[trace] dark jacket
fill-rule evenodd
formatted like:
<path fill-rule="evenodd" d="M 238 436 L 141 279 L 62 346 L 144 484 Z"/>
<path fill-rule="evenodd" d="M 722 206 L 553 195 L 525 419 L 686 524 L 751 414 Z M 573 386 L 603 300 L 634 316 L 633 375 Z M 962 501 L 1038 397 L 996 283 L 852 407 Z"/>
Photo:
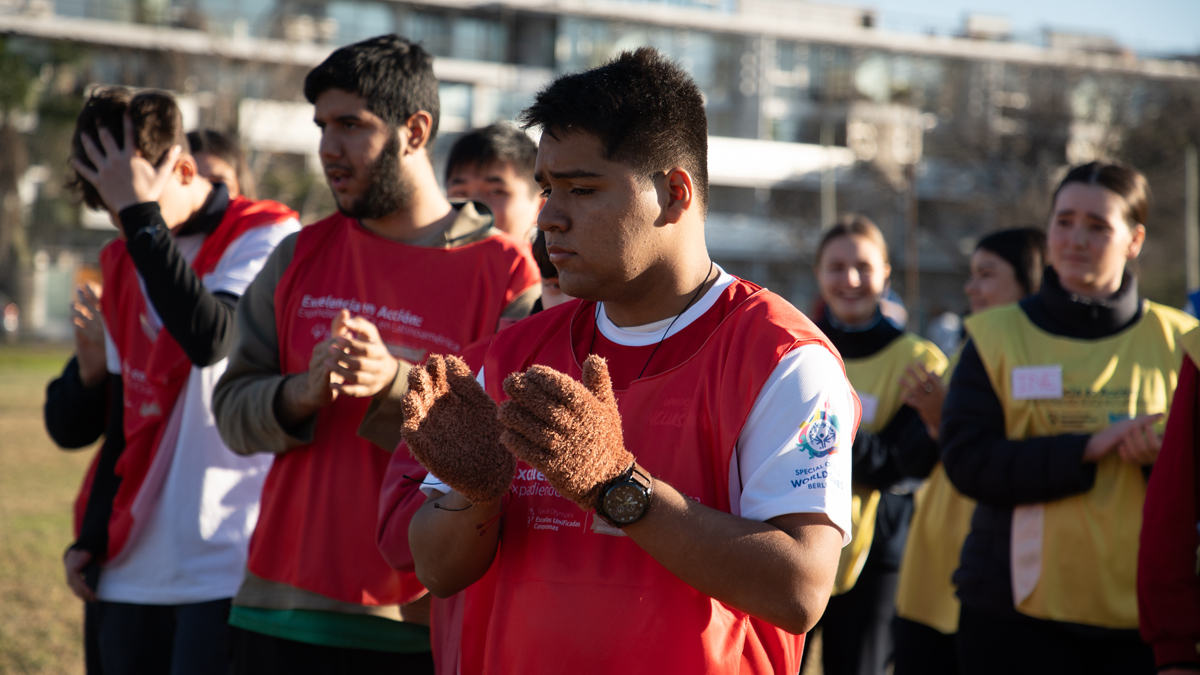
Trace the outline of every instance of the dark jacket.
<path fill-rule="evenodd" d="M 880 490 L 882 494 L 876 519 L 874 538 L 863 570 L 898 571 L 902 559 L 914 506 L 912 494 L 918 480 L 929 475 L 938 459 L 938 448 L 915 410 L 903 404 L 898 412 L 881 432 L 875 433 L 859 428 L 853 446 L 852 478 L 854 482 Z M 823 316 L 816 325 L 829 337 L 844 359 L 866 358 L 884 349 L 904 333 L 878 315 L 872 327 L 859 331 L 840 330 Z"/>
<path fill-rule="evenodd" d="M 964 607 L 1003 616 L 1018 616 L 1013 606 L 1010 565 L 1011 520 L 1014 506 L 1051 501 L 1087 492 L 1094 486 L 1096 464 L 1081 462 L 1090 435 L 1068 434 L 1015 441 L 1006 439 L 1004 412 L 972 340 L 967 342 L 953 376 L 944 408 L 940 434 L 943 464 L 955 488 L 978 502 L 970 533 L 962 549 L 960 565 L 953 578 Z M 1034 325 L 1050 334 L 1077 339 L 1100 339 L 1122 331 L 1141 319 L 1144 304 L 1137 296 L 1137 281 L 1128 274 L 1117 294 L 1101 302 L 1072 295 L 1063 289 L 1052 267 L 1046 270 L 1042 291 L 1019 302 L 1020 307 Z M 1104 630 L 1080 625 L 1080 630 L 1097 631 Z"/>

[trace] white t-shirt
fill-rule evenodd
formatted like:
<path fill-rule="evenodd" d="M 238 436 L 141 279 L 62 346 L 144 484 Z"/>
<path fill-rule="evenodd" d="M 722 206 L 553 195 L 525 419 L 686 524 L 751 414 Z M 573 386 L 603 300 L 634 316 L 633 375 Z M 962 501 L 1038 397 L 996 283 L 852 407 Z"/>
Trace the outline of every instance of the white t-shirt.
<path fill-rule="evenodd" d="M 729 491 L 733 514 L 760 522 L 792 513 L 825 513 L 843 533 L 843 545 L 850 543 L 852 441 L 855 410 L 852 389 L 835 356 L 821 345 L 809 344 L 798 347 L 785 355 L 762 388 L 738 439 L 729 472 Z M 597 323 L 599 331 L 610 341 L 627 346 L 650 346 L 682 330 L 710 309 L 736 279 L 718 268 L 720 275 L 715 285 L 671 326 L 669 336 L 663 332 L 675 317 L 643 326 L 620 328 L 611 322 L 600 303 Z M 427 494 L 434 490 L 447 492 L 451 489 L 430 473 L 420 488 Z M 482 385 L 487 374 L 481 369 L 477 378 Z"/>
<path fill-rule="evenodd" d="M 219 437 L 212 411 L 212 391 L 227 366 L 226 358 L 204 369 L 194 366 L 170 418 L 164 438 L 133 509 L 149 515 L 137 523 L 125 547 L 102 571 L 97 595 L 103 601 L 158 605 L 189 604 L 233 597 L 243 579 L 249 540 L 257 520 L 262 486 L 272 461 L 271 455 L 238 456 L 228 449 Z M 299 221 L 291 220 L 252 229 L 230 244 L 212 272 L 201 279 L 208 291 L 242 295 L 281 240 L 300 229 Z M 176 238 L 177 246 L 189 262 L 197 254 L 204 235 Z M 106 334 L 109 372 L 120 374 L 121 359 L 113 340 Z M 147 325 L 156 332 L 163 324 L 147 295 Z"/>

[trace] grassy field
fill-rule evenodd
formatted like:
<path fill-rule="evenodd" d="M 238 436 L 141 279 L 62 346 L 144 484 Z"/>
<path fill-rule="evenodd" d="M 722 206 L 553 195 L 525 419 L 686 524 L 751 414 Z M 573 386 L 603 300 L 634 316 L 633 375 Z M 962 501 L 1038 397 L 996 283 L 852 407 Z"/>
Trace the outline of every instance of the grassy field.
<path fill-rule="evenodd" d="M 60 558 L 71 539 L 71 506 L 78 486 L 94 451 L 90 449 L 70 453 L 59 450 L 45 434 L 41 413 L 46 384 L 60 371 L 70 353 L 64 348 L 0 346 L 0 674 L 33 673 L 45 674 L 82 673 L 82 604 L 66 589 Z"/>

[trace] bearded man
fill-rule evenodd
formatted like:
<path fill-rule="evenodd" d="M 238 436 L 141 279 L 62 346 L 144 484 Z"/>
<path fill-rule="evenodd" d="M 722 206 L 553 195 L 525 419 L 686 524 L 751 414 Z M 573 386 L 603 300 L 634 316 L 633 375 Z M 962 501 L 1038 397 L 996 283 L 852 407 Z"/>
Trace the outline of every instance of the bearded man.
<path fill-rule="evenodd" d="M 429 158 L 438 120 L 438 86 L 427 51 L 391 34 L 341 48 L 306 76 L 305 91 L 322 134 L 319 156 L 340 211 L 284 240 L 245 294 L 238 312 L 238 343 L 213 398 L 217 424 L 228 446 L 239 454 L 273 453 L 275 457 L 262 494 L 262 512 L 251 544 L 245 579 L 233 602 L 230 618 L 235 673 L 431 672 L 427 593 L 404 560 L 385 559 L 376 547 L 377 511 L 384 472 L 400 439 L 400 400 L 407 391 L 408 372 L 430 353 L 460 352 L 464 346 L 491 336 L 502 320 L 525 316 L 538 295 L 539 275 L 526 247 L 495 230 L 488 207 L 471 201 L 453 206 L 442 196 Z M 413 482 L 390 515 L 406 522 L 424 499 Z M 425 474 L 415 462 L 408 460 L 416 482 Z"/>

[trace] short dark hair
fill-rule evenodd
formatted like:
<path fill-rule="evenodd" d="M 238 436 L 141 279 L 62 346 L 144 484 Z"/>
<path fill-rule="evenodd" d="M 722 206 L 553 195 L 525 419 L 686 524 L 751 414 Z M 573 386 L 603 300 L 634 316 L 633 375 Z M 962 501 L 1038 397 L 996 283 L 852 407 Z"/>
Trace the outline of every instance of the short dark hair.
<path fill-rule="evenodd" d="M 192 154 L 206 153 L 222 159 L 234 168 L 241 194 L 247 198 L 252 200 L 256 199 L 256 185 L 241 147 L 234 139 L 227 135 L 212 129 L 201 129 L 187 133 L 188 146 Z"/>
<path fill-rule="evenodd" d="M 981 239 L 976 246 L 976 250 L 985 250 L 1000 257 L 1012 266 L 1016 280 L 1026 295 L 1037 293 L 1041 287 L 1044 269 L 1046 265 L 1046 234 L 1038 229 L 1026 227 L 1003 230 L 991 233 Z"/>
<path fill-rule="evenodd" d="M 526 133 L 510 124 L 497 123 L 465 133 L 453 144 L 448 157 L 445 172 L 445 179 L 448 184 L 453 172 L 464 165 L 483 167 L 496 162 L 511 164 L 517 173 L 525 177 L 529 182 L 534 183 L 534 169 L 537 153 L 537 145 Z"/>
<path fill-rule="evenodd" d="M 624 52 L 603 66 L 584 72 L 560 77 L 538 93 L 533 104 L 520 115 L 526 129 L 535 126 L 555 138 L 567 130 L 590 133 L 600 139 L 607 159 L 628 164 L 649 177 L 673 166 L 682 166 L 691 174 L 702 209 L 706 212 L 708 203 L 708 129 L 703 96 L 690 75 L 653 48 L 644 47 L 632 52 Z"/>
<path fill-rule="evenodd" d="M 338 49 L 307 74 L 304 84 L 304 95 L 309 102 L 314 104 L 321 94 L 331 89 L 339 89 L 364 97 L 369 110 L 395 129 L 419 111 L 428 112 L 433 119 L 427 148 L 431 148 L 437 132 L 440 113 L 439 105 L 438 82 L 433 72 L 433 56 L 419 45 L 395 34 L 376 36 Z"/>
<path fill-rule="evenodd" d="M 150 90 L 135 94 L 122 86 L 96 90 L 88 99 L 77 118 L 71 144 L 71 156 L 93 170 L 95 166 L 88 158 L 82 144 L 81 135 L 86 133 L 99 145 L 99 129 L 106 128 L 120 147 L 124 145 L 124 116 L 128 113 L 132 119 L 135 148 L 157 168 L 165 159 L 173 146 L 187 147 L 181 112 L 174 98 L 166 92 Z M 90 208 L 102 210 L 107 207 L 94 187 L 74 170 L 68 186 L 82 197 L 83 202 Z"/>
<path fill-rule="evenodd" d="M 1071 183 L 1081 183 L 1100 186 L 1120 197 L 1126 204 L 1124 215 L 1130 225 L 1145 225 L 1149 214 L 1150 196 L 1149 186 L 1144 176 L 1131 166 L 1117 162 L 1094 161 L 1071 168 L 1055 190 L 1052 203 L 1064 187 Z"/>

